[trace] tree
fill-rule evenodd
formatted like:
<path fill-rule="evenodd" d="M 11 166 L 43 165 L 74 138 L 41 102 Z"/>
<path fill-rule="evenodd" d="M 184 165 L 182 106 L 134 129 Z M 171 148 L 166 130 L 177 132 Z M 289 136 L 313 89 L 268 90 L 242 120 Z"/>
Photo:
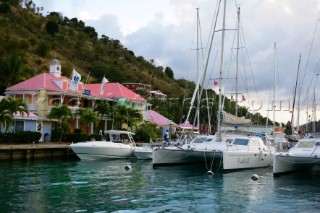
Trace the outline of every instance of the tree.
<path fill-rule="evenodd" d="M 45 26 L 46 32 L 52 36 L 52 37 L 56 36 L 54 35 L 59 32 L 59 26 L 55 21 L 49 20 L 46 24 Z"/>
<path fill-rule="evenodd" d="M 61 140 L 63 135 L 68 132 L 70 131 L 70 125 L 68 122 L 69 119 L 73 117 L 71 109 L 68 106 L 64 105 L 60 105 L 62 106 L 57 106 L 53 107 L 48 115 L 48 118 L 51 119 L 57 119 L 58 121 L 58 122 L 55 129 L 56 130 L 58 135 L 60 135 L 59 140 L 60 142 Z"/>
<path fill-rule="evenodd" d="M 0 93 L 3 93 L 5 89 L 20 82 L 21 81 L 26 77 L 25 67 L 26 61 L 22 55 L 17 53 L 13 53 L 10 58 L 6 58 L 0 59 Z"/>
<path fill-rule="evenodd" d="M 5 14 L 11 12 L 11 9 L 9 4 L 5 2 L 4 3 L 0 3 L 0 14 Z"/>
<path fill-rule="evenodd" d="M 285 133 L 288 135 L 292 135 L 293 134 L 291 122 L 289 121 L 288 121 L 285 127 Z"/>
<path fill-rule="evenodd" d="M 89 126 L 90 123 L 94 123 L 96 125 L 98 121 L 97 115 L 90 109 L 86 108 L 84 109 L 79 109 L 77 112 L 78 115 L 80 115 L 79 121 L 82 129 L 83 126 L 85 126 L 87 130 L 86 133 L 87 134 L 88 134 Z"/>
<path fill-rule="evenodd" d="M 96 31 L 94 30 L 96 29 L 90 26 L 86 26 L 83 30 L 87 35 L 89 35 L 90 38 L 92 38 L 96 39 L 98 35 Z"/>
<path fill-rule="evenodd" d="M 13 124 L 14 120 L 13 118 L 14 114 L 19 112 L 21 116 L 24 116 L 25 112 L 27 114 L 29 113 L 27 105 L 22 99 L 15 100 L 10 96 L 2 99 L 0 103 L 0 123 L 2 123 L 5 129 L 5 133 L 7 131 L 9 126 Z"/>
<path fill-rule="evenodd" d="M 135 136 L 134 135 L 134 139 L 137 141 L 140 141 L 149 142 L 151 138 L 154 142 L 157 138 L 160 138 L 161 136 L 161 130 L 154 124 L 150 123 L 146 123 L 142 125 L 137 129 Z"/>
<path fill-rule="evenodd" d="M 137 122 L 138 123 L 142 121 L 142 115 L 140 111 L 138 110 L 132 109 L 125 106 L 121 106 L 117 105 L 115 109 L 115 125 L 119 127 L 120 128 L 123 123 L 126 123 L 128 126 L 129 127 L 137 126 Z"/>
<path fill-rule="evenodd" d="M 104 116 L 109 117 L 111 113 L 111 109 L 109 103 L 108 103 L 104 101 L 99 101 L 101 102 L 97 102 L 94 107 L 94 111 L 97 112 L 98 115 L 100 115 L 99 124 L 101 123 L 102 119 Z"/>

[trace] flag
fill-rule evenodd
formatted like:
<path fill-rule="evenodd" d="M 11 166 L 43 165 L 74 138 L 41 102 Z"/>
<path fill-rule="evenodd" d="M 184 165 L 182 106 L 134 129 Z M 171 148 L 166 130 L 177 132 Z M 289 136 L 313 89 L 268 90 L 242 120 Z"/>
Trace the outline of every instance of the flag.
<path fill-rule="evenodd" d="M 217 86 L 218 84 L 218 82 L 216 81 L 214 81 L 214 86 Z"/>
<path fill-rule="evenodd" d="M 101 96 L 104 92 L 104 88 L 105 84 L 109 82 L 105 77 L 103 77 L 100 90 L 100 92 Z"/>
<path fill-rule="evenodd" d="M 77 88 L 79 83 L 81 79 L 81 75 L 74 69 L 73 68 L 71 80 L 69 87 L 70 90 L 77 91 Z"/>
<path fill-rule="evenodd" d="M 246 101 L 246 97 L 245 99 L 244 95 L 242 95 L 242 101 Z"/>

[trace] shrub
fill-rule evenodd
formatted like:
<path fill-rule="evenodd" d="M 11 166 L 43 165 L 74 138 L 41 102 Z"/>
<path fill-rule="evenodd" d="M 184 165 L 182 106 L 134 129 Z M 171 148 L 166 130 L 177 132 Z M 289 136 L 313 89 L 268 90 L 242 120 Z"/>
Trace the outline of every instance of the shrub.
<path fill-rule="evenodd" d="M 0 133 L 0 143 L 8 143 L 13 144 L 11 143 L 19 144 L 23 143 L 24 144 L 36 142 L 40 142 L 39 141 L 41 137 L 41 133 L 39 132 L 21 131 L 22 132 L 8 133 Z"/>
<path fill-rule="evenodd" d="M 151 138 L 154 141 L 161 136 L 161 130 L 157 128 L 158 127 L 154 124 L 148 123 L 144 123 L 146 124 L 141 125 L 137 130 L 134 136 L 135 141 L 140 141 L 149 142 Z"/>

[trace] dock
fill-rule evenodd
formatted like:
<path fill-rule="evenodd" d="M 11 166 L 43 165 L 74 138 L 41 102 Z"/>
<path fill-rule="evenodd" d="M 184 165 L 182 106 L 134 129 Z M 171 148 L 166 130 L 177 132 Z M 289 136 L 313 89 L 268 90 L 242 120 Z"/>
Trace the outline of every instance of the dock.
<path fill-rule="evenodd" d="M 74 153 L 69 147 L 69 143 L 59 143 L 52 142 L 48 143 L 44 143 L 24 144 L 0 144 L 0 161 L 21 160 L 28 159 L 26 160 L 43 159 L 78 159 Z"/>

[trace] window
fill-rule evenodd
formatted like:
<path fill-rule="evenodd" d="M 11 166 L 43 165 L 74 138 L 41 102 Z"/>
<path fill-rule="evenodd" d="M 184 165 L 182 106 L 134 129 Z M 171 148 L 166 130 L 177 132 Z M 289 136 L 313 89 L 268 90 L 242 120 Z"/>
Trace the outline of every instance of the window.
<path fill-rule="evenodd" d="M 300 141 L 297 146 L 299 148 L 311 148 L 315 145 L 315 141 Z"/>
<path fill-rule="evenodd" d="M 233 144 L 238 145 L 244 145 L 244 146 L 248 145 L 249 140 L 248 139 L 244 139 L 236 138 L 233 143 Z"/>
<path fill-rule="evenodd" d="M 15 124 L 15 132 L 25 131 L 24 130 L 24 121 L 16 121 Z"/>

